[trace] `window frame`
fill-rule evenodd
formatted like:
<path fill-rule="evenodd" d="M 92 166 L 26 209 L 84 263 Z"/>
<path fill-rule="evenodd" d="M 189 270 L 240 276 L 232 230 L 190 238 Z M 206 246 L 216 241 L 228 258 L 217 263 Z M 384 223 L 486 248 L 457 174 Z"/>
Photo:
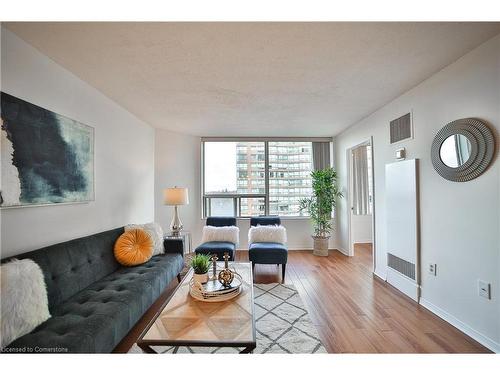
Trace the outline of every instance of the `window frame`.
<path fill-rule="evenodd" d="M 206 219 L 208 215 L 208 199 L 213 198 L 232 198 L 234 207 L 233 213 L 236 218 L 241 219 L 249 219 L 249 216 L 242 216 L 240 211 L 241 207 L 240 203 L 242 198 L 264 198 L 265 204 L 265 210 L 264 215 L 269 215 L 270 204 L 269 169 L 269 142 L 329 142 L 332 149 L 333 137 L 201 137 L 201 206 L 202 219 Z M 229 193 L 205 194 L 205 142 L 260 142 L 264 143 L 264 150 L 265 154 L 264 163 L 264 176 L 265 194 L 251 194 L 253 193 L 237 194 Z M 304 215 L 300 216 L 285 216 L 282 218 L 291 219 L 309 219 L 310 215 Z M 330 165 L 333 165 L 332 158 L 334 152 L 330 152 Z"/>

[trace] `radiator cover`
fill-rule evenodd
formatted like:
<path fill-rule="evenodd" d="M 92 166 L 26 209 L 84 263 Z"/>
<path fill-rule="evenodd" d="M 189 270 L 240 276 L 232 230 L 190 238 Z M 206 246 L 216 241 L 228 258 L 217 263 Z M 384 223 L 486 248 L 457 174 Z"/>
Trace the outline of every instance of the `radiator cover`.
<path fill-rule="evenodd" d="M 387 265 L 392 269 L 413 280 L 416 280 L 416 268 L 415 264 L 405 260 L 390 253 L 387 253 Z"/>

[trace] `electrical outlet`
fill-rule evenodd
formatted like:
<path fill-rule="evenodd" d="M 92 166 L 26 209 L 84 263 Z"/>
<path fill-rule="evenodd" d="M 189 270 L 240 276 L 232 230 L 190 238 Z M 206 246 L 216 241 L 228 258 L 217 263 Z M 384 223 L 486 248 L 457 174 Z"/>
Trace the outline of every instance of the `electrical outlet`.
<path fill-rule="evenodd" d="M 429 264 L 429 266 L 428 270 L 429 274 L 433 276 L 437 276 L 437 264 Z"/>
<path fill-rule="evenodd" d="M 479 280 L 478 281 L 478 294 L 479 296 L 489 300 L 490 298 L 491 300 L 491 284 L 486 282 L 487 281 Z"/>

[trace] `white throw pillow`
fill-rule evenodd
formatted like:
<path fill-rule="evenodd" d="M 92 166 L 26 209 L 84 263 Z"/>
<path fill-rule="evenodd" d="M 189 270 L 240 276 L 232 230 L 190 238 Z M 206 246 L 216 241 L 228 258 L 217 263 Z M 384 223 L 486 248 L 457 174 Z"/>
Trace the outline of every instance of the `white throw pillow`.
<path fill-rule="evenodd" d="M 151 237 L 153 242 L 153 251 L 152 256 L 165 253 L 164 252 L 163 235 L 163 231 L 161 227 L 158 223 L 152 222 L 151 223 L 141 224 L 130 224 L 125 227 L 125 231 L 129 231 L 135 229 L 141 229 L 148 233 Z"/>
<path fill-rule="evenodd" d="M 239 241 L 239 228 L 235 226 L 226 226 L 222 227 L 208 226 L 204 226 L 203 230 L 202 239 L 202 243 L 209 242 L 230 242 L 236 245 Z"/>
<path fill-rule="evenodd" d="M 48 299 L 46 287 L 42 270 L 33 260 L 29 259 L 19 260 L 15 259 L 0 266 L 1 280 L 1 292 L 0 296 L 1 314 L 1 325 L 0 348 L 4 348 L 18 338 L 30 332 L 50 317 L 48 306 Z"/>
<path fill-rule="evenodd" d="M 282 226 L 273 226 L 269 225 L 269 226 L 264 225 L 262 226 L 259 225 L 254 227 L 250 227 L 248 235 L 249 243 L 266 242 L 286 244 L 287 240 L 286 228 Z"/>

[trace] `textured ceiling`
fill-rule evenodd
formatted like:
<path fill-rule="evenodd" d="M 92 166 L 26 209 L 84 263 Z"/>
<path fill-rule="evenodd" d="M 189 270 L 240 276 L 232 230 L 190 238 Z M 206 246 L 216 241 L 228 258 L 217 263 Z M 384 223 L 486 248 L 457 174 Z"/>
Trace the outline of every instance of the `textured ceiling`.
<path fill-rule="evenodd" d="M 5 23 L 6 27 L 48 56 L 152 126 L 189 134 L 212 136 L 333 136 L 427 78 L 483 42 L 500 32 L 500 23 L 68 23 Z"/>

